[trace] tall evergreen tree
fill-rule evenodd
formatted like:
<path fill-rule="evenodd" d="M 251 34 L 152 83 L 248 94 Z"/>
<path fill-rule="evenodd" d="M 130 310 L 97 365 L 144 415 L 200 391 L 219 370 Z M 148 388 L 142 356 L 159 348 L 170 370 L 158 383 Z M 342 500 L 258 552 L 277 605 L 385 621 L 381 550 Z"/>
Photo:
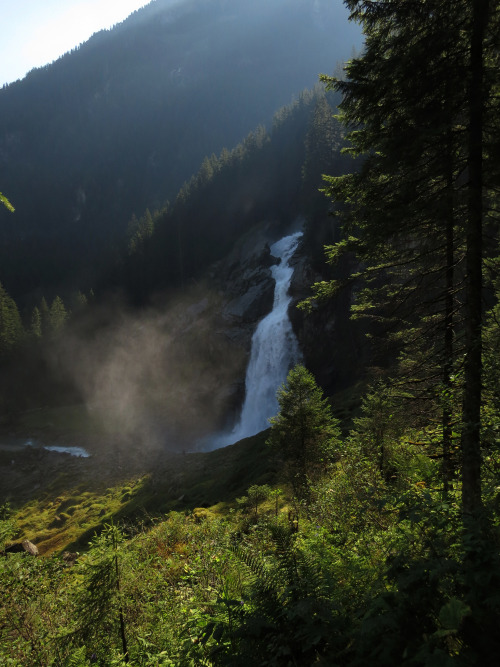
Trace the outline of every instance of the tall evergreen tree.
<path fill-rule="evenodd" d="M 59 296 L 56 296 L 53 301 L 50 308 L 49 314 L 50 330 L 55 333 L 59 332 L 62 329 L 68 318 L 68 314 L 62 300 Z"/>
<path fill-rule="evenodd" d="M 285 477 L 292 488 L 296 498 L 307 502 L 310 494 L 310 484 L 323 473 L 335 454 L 340 436 L 338 423 L 331 413 L 330 407 L 316 383 L 313 376 L 304 366 L 298 365 L 289 372 L 286 383 L 278 391 L 277 397 L 280 408 L 278 415 L 271 419 L 271 432 L 268 442 L 283 461 Z"/>
<path fill-rule="evenodd" d="M 344 250 L 355 250 L 363 268 L 356 277 L 363 278 L 368 286 L 358 294 L 354 310 L 389 324 L 401 349 L 408 351 L 405 366 L 421 387 L 436 387 L 440 382 L 449 393 L 453 367 L 462 349 L 456 343 L 459 331 L 456 310 L 462 282 L 466 286 L 464 415 L 462 432 L 463 470 L 463 507 L 466 512 L 476 511 L 480 504 L 479 408 L 481 397 L 480 329 L 481 315 L 481 238 L 485 222 L 482 207 L 482 174 L 486 136 L 482 113 L 494 97 L 493 75 L 487 90 L 484 84 L 485 43 L 495 59 L 493 31 L 488 11 L 489 0 L 478 0 L 473 3 L 440 0 L 385 2 L 346 0 L 352 19 L 361 21 L 367 39 L 364 54 L 347 65 L 347 80 L 327 79 L 329 86 L 342 93 L 341 118 L 349 128 L 353 155 L 365 157 L 361 170 L 355 174 L 329 179 L 326 191 L 336 201 L 350 204 L 344 221 L 345 240 L 328 250 L 331 262 Z M 444 459 L 446 464 L 451 440 L 450 407 L 446 400 L 442 414 Z M 331 294 L 337 285 L 319 284 L 317 294 Z M 444 472 L 445 490 L 449 473 L 445 464 Z M 465 275 L 461 263 L 465 255 Z"/>
<path fill-rule="evenodd" d="M 0 354 L 5 354 L 21 341 L 24 332 L 19 312 L 16 304 L 0 282 Z"/>
<path fill-rule="evenodd" d="M 36 338 L 42 338 L 42 320 L 40 310 L 39 308 L 35 306 L 32 312 L 30 326 L 30 334 Z"/>

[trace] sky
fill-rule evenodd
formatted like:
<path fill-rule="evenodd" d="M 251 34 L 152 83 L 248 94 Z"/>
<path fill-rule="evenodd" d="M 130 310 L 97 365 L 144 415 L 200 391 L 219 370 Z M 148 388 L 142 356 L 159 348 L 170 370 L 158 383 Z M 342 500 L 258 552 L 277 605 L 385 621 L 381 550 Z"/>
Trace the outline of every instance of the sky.
<path fill-rule="evenodd" d="M 0 10 L 0 86 L 24 77 L 26 73 L 35 67 L 40 67 L 52 62 L 65 53 L 88 39 L 92 34 L 122 21 L 134 11 L 149 3 L 149 0 L 2 0 Z"/>

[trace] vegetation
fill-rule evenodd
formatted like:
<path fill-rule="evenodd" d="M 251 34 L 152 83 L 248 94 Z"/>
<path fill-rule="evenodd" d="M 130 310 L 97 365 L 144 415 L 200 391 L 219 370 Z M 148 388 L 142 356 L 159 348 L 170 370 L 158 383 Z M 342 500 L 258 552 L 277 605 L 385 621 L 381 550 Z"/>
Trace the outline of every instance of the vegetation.
<path fill-rule="evenodd" d="M 449 491 L 448 501 L 443 503 L 439 461 L 432 457 L 436 434 L 414 427 L 404 406 L 381 387 L 364 402 L 362 411 L 329 465 L 309 479 L 308 494 L 296 497 L 286 475 L 273 492 L 269 484 L 252 483 L 243 499 L 235 488 L 232 502 L 210 508 L 195 508 L 154 516 L 150 503 L 147 522 L 112 522 L 108 517 L 119 516 L 103 495 L 104 526 L 79 555 L 66 553 L 36 559 L 26 554 L 8 554 L 2 558 L 0 655 L 5 664 L 146 665 L 308 665 L 313 664 L 374 665 L 495 664 L 498 638 L 495 631 L 500 613 L 497 492 L 492 471 L 500 462 L 496 453 L 483 477 L 484 503 L 492 519 L 488 534 L 462 528 L 459 485 Z M 287 393 L 301 395 L 300 377 L 310 389 L 310 402 L 317 406 L 318 389 L 300 366 L 289 374 Z M 16 514 L 3 509 L 1 536 L 16 532 Z M 77 510 L 83 498 L 74 497 L 59 507 L 70 516 L 71 502 Z M 384 441 L 383 462 L 380 455 L 381 437 Z M 142 495 L 140 485 L 132 493 Z"/>
<path fill-rule="evenodd" d="M 172 204 L 132 219 L 119 257 L 101 284 L 123 288 L 136 304 L 144 305 L 157 289 L 170 289 L 196 277 L 256 220 L 300 212 L 308 218 L 303 241 L 316 267 L 318 246 L 325 244 L 329 266 L 304 305 L 316 319 L 323 304 L 347 291 L 353 317 L 363 320 L 374 354 L 361 384 L 350 388 L 350 405 L 341 407 L 339 394 L 327 398 L 304 365 L 293 368 L 278 393 L 279 410 L 268 432 L 216 452 L 146 456 L 116 450 L 116 457 L 136 475 L 106 477 L 104 449 L 76 475 L 74 465 L 62 471 L 50 462 L 51 481 L 31 463 L 22 471 L 40 480 L 28 503 L 12 497 L 0 510 L 0 663 L 15 666 L 64 665 L 221 666 L 464 667 L 497 665 L 500 648 L 500 436 L 498 199 L 499 177 L 500 5 L 493 0 L 440 0 L 385 2 L 346 0 L 352 19 L 361 22 L 366 38 L 365 51 L 348 62 L 342 77 L 324 77 L 328 88 L 342 96 L 337 120 L 332 119 L 333 93 L 308 92 L 276 115 L 271 133 L 260 127 L 234 149 L 206 158 Z M 14 301 L 0 288 L 0 341 L 5 362 L 15 365 L 19 351 L 64 340 L 72 318 L 60 297 L 38 300 L 25 326 Z M 314 189 L 321 172 L 337 223 L 328 227 Z M 336 157 L 345 135 L 339 121 L 346 127 L 348 146 L 358 168 Z M 41 557 L 18 551 L 27 538 L 40 545 Z M 242 208 L 256 184 L 262 185 L 261 195 Z M 317 332 L 318 347 L 328 335 L 326 328 Z M 68 421 L 76 420 L 78 411 L 67 411 Z M 184 338 L 190 328 L 180 317 Z M 214 214 L 221 223 L 210 229 Z"/>
<path fill-rule="evenodd" d="M 15 209 L 5 195 L 3 195 L 0 191 L 0 203 L 4 205 L 9 211 L 14 212 Z"/>
<path fill-rule="evenodd" d="M 101 290 L 114 284 L 124 288 L 133 303 L 144 304 L 162 290 L 182 287 L 203 276 L 207 268 L 227 255 L 237 240 L 257 223 L 263 220 L 275 221 L 277 227 L 285 228 L 298 213 L 321 221 L 318 227 L 325 227 L 325 202 L 318 192 L 323 168 L 339 173 L 351 162 L 338 154 L 342 143 L 342 134 L 339 123 L 333 119 L 336 97 L 318 86 L 313 90 L 304 90 L 295 102 L 280 109 L 275 115 L 269 133 L 261 124 L 230 151 L 224 148 L 217 157 L 214 153 L 203 160 L 199 169 L 181 188 L 172 203 L 152 213 L 147 209 L 138 221 L 134 215 L 129 223 L 127 249 L 111 269 L 105 272 L 100 284 Z M 311 245 L 323 233 L 313 228 L 309 232 Z"/>
<path fill-rule="evenodd" d="M 278 415 L 270 420 L 271 431 L 268 443 L 274 450 L 281 461 L 284 477 L 292 489 L 296 500 L 308 502 L 312 482 L 323 474 L 334 460 L 339 444 L 340 431 L 336 420 L 332 416 L 327 400 L 322 398 L 322 392 L 316 384 L 314 378 L 303 366 L 300 365 L 290 371 L 286 385 L 278 390 L 278 401 L 280 408 Z"/>

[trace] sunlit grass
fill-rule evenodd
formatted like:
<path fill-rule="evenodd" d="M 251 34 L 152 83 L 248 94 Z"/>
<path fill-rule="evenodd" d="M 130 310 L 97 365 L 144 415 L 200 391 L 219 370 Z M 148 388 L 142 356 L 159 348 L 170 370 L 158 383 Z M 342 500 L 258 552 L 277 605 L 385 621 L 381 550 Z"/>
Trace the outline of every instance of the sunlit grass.
<path fill-rule="evenodd" d="M 48 555 L 65 549 L 72 545 L 86 546 L 81 538 L 88 533 L 89 538 L 105 523 L 112 521 L 123 511 L 125 503 L 130 505 L 130 512 L 135 509 L 135 497 L 140 491 L 146 478 L 137 478 L 102 491 L 91 492 L 74 489 L 60 492 L 56 497 L 45 497 L 26 504 L 15 513 L 14 518 L 17 527 L 16 540 L 28 539 L 35 542 L 41 554 Z"/>

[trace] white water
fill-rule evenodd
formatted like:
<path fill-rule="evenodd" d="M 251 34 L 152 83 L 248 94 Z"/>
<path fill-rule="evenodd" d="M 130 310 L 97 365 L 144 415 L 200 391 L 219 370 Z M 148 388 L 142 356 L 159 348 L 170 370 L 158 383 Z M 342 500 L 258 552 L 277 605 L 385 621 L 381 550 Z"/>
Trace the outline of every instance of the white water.
<path fill-rule="evenodd" d="M 58 453 L 67 453 L 73 455 L 71 456 L 86 458 L 91 456 L 83 447 L 68 445 L 70 446 L 47 446 L 34 439 L 10 438 L 6 439 L 1 438 L 0 441 L 0 451 L 6 451 L 14 453 L 21 451 L 27 447 L 52 451 Z"/>
<path fill-rule="evenodd" d="M 242 438 L 249 437 L 269 427 L 269 418 L 277 414 L 279 408 L 276 396 L 278 388 L 285 382 L 288 372 L 300 359 L 300 350 L 287 312 L 291 299 L 288 293 L 293 272 L 289 262 L 295 251 L 303 232 L 297 232 L 280 240 L 270 246 L 271 255 L 282 260 L 271 268 L 275 282 L 274 301 L 272 311 L 259 323 L 252 339 L 250 361 L 247 369 L 245 382 L 246 394 L 239 422 L 230 434 L 221 435 L 213 441 L 212 447 L 217 448 L 236 442 Z"/>
<path fill-rule="evenodd" d="M 44 446 L 45 450 L 51 451 L 59 453 L 67 453 L 73 456 L 83 458 L 87 458 L 91 455 L 83 447 L 71 446 Z"/>

